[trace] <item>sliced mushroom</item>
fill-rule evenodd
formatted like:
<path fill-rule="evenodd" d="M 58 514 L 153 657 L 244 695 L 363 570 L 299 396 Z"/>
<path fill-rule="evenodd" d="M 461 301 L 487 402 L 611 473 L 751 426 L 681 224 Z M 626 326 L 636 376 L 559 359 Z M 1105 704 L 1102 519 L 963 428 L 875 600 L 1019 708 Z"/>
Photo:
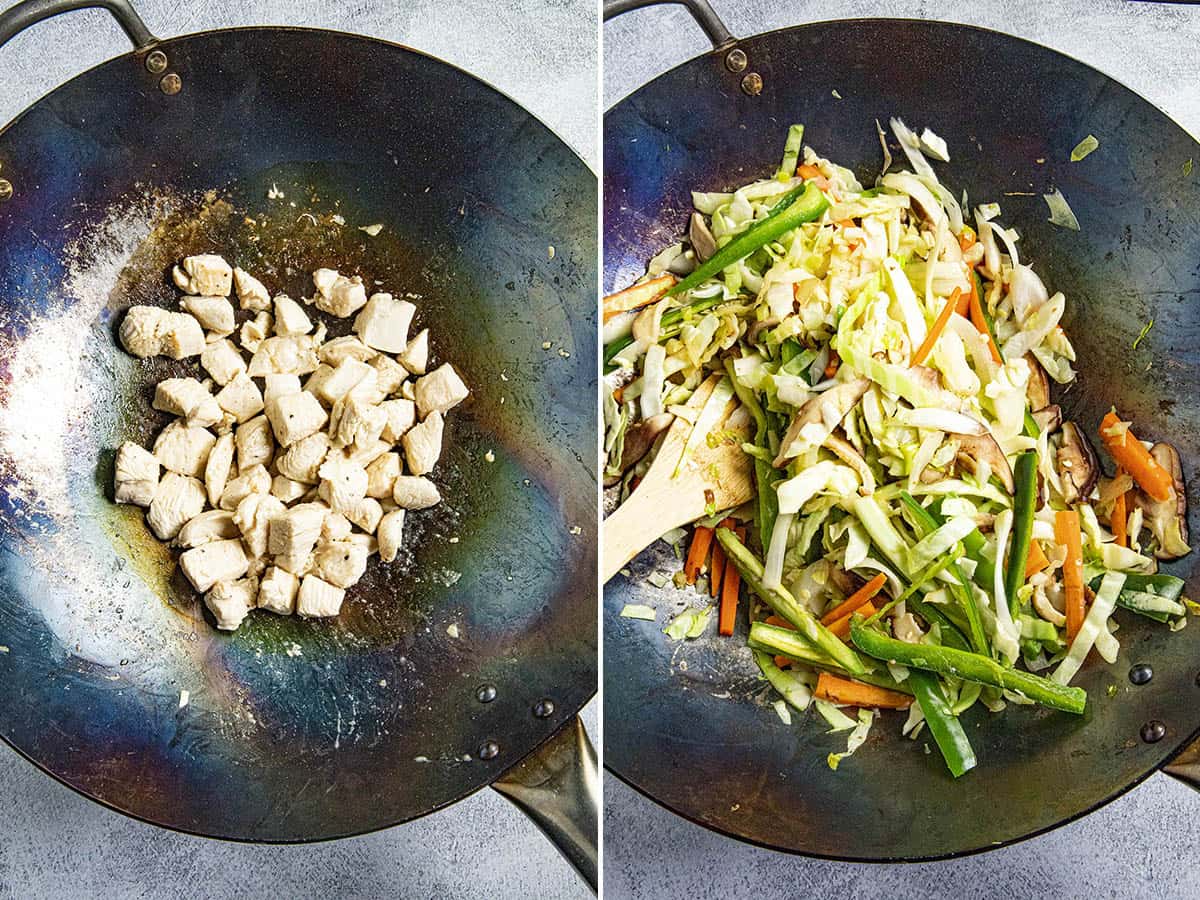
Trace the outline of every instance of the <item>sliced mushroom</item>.
<path fill-rule="evenodd" d="M 954 438 L 959 442 L 957 460 L 969 466 L 978 477 L 983 464 L 986 464 L 991 474 L 999 479 L 1011 495 L 1015 488 L 1013 472 L 1001 448 L 992 435 L 986 432 L 980 435 L 968 434 L 954 434 Z"/>
<path fill-rule="evenodd" d="M 1036 358 L 1031 353 L 1027 353 L 1023 358 L 1030 371 L 1030 376 L 1027 386 L 1027 396 L 1031 410 L 1035 413 L 1050 405 L 1050 389 L 1048 375 Z"/>
<path fill-rule="evenodd" d="M 773 464 L 777 468 L 782 468 L 793 455 L 789 451 L 807 425 L 822 424 L 830 435 L 845 416 L 859 401 L 870 385 L 870 380 L 861 377 L 853 381 L 845 382 L 829 389 L 807 401 L 796 413 L 780 446 L 780 450 Z"/>
<path fill-rule="evenodd" d="M 627 471 L 634 466 L 645 456 L 661 433 L 672 424 L 674 417 L 671 413 L 662 413 L 632 425 L 626 430 L 619 467 L 620 474 L 606 478 L 605 486 L 610 487 L 618 483 Z"/>
<path fill-rule="evenodd" d="M 688 233 L 690 242 L 698 260 L 702 262 L 707 260 L 715 253 L 717 248 L 716 241 L 702 214 L 694 211 L 690 220 Z"/>
<path fill-rule="evenodd" d="M 756 322 L 748 328 L 746 337 L 747 343 L 752 344 L 757 343 L 758 338 L 764 330 L 780 325 L 781 319 L 773 316 Z"/>
<path fill-rule="evenodd" d="M 1156 502 L 1141 490 L 1135 493 L 1135 502 L 1144 512 L 1146 526 L 1150 528 L 1156 540 L 1155 556 L 1160 559 L 1169 560 L 1178 558 L 1190 552 L 1186 519 L 1186 497 L 1179 455 L 1172 445 L 1160 441 L 1151 448 L 1151 456 L 1172 476 L 1173 484 L 1168 500 Z"/>
<path fill-rule="evenodd" d="M 1041 432 L 1055 433 L 1061 427 L 1062 421 L 1062 412 L 1060 406 L 1053 404 L 1044 407 L 1030 414 L 1038 426 Z"/>
<path fill-rule="evenodd" d="M 1056 467 L 1060 477 L 1064 501 L 1069 505 L 1073 505 L 1080 500 L 1089 496 L 1098 481 L 1100 469 L 1096 455 L 1087 438 L 1074 422 L 1067 421 L 1062 424 L 1062 441 L 1056 454 Z"/>
<path fill-rule="evenodd" d="M 861 482 L 860 493 L 864 496 L 872 495 L 876 487 L 874 475 L 866 461 L 849 441 L 837 434 L 831 434 L 823 445 L 858 473 Z"/>

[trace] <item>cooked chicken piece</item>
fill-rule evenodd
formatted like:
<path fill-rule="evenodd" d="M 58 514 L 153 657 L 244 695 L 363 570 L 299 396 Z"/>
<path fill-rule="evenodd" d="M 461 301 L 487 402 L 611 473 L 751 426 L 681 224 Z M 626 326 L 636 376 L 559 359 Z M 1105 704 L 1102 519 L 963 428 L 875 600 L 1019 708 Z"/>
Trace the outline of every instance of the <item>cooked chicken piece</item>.
<path fill-rule="evenodd" d="M 249 563 L 240 540 L 232 540 L 215 541 L 186 551 L 180 557 L 180 567 L 195 589 L 199 592 L 204 593 L 215 584 L 222 581 L 233 581 L 246 575 Z"/>
<path fill-rule="evenodd" d="M 187 426 L 182 420 L 175 420 L 166 426 L 156 439 L 153 448 L 153 453 L 165 469 L 184 475 L 197 477 L 203 474 L 209 454 L 216 440 L 215 436 L 205 428 Z"/>
<path fill-rule="evenodd" d="M 250 362 L 248 371 L 251 376 L 258 377 L 273 373 L 302 375 L 315 371 L 319 365 L 316 353 L 315 339 L 308 335 L 293 335 L 267 338 L 260 343 Z"/>
<path fill-rule="evenodd" d="M 387 513 L 381 518 L 376 531 L 376 535 L 380 557 L 383 562 L 393 562 L 401 545 L 402 539 L 405 510 L 399 509 Z"/>
<path fill-rule="evenodd" d="M 299 393 L 302 389 L 299 377 L 293 374 L 267 374 L 264 379 L 265 385 L 263 392 L 264 404 L 269 404 L 272 399 L 286 395 Z"/>
<path fill-rule="evenodd" d="M 312 574 L 339 588 L 347 588 L 358 582 L 365 572 L 368 558 L 367 550 L 355 542 L 345 541 L 320 542 L 315 550 Z"/>
<path fill-rule="evenodd" d="M 173 271 L 173 280 L 179 289 L 187 294 L 228 297 L 232 291 L 233 270 L 223 258 L 217 255 L 205 254 L 185 258 L 180 266 L 176 266 Z"/>
<path fill-rule="evenodd" d="M 394 499 L 391 497 L 386 497 L 384 498 L 378 498 L 382 509 L 385 514 L 400 509 L 399 505 L 395 503 Z"/>
<path fill-rule="evenodd" d="M 226 540 L 240 537 L 241 532 L 234 520 L 234 514 L 224 510 L 211 510 L 200 513 L 189 520 L 178 533 L 176 543 L 186 548 L 192 548 L 218 540 Z"/>
<path fill-rule="evenodd" d="M 261 311 L 254 319 L 244 322 L 240 330 L 240 342 L 243 348 L 252 354 L 258 351 L 263 341 L 270 335 L 273 324 L 273 318 L 269 312 Z"/>
<path fill-rule="evenodd" d="M 402 439 L 407 467 L 414 475 L 423 475 L 431 472 L 440 457 L 444 427 L 444 423 L 440 413 L 434 412 L 421 422 L 407 431 Z"/>
<path fill-rule="evenodd" d="M 153 408 L 186 418 L 186 423 L 190 426 L 205 428 L 215 425 L 222 420 L 222 411 L 215 398 L 200 382 L 193 378 L 169 378 L 158 383 L 156 387 Z"/>
<path fill-rule="evenodd" d="M 300 482 L 292 480 L 282 475 L 276 475 L 272 481 L 271 494 L 286 504 L 291 503 L 303 496 L 308 490 L 308 486 Z"/>
<path fill-rule="evenodd" d="M 339 513 L 329 510 L 326 514 L 321 531 L 321 541 L 335 541 L 348 539 L 352 532 L 352 525 L 349 519 Z"/>
<path fill-rule="evenodd" d="M 337 270 L 324 268 L 320 268 L 313 272 L 312 277 L 314 285 L 321 296 L 328 297 L 330 294 L 333 286 L 340 276 Z"/>
<path fill-rule="evenodd" d="M 416 375 L 425 375 L 427 367 L 429 354 L 428 339 L 428 329 L 423 329 L 409 342 L 404 350 L 398 357 L 400 363 L 410 372 Z"/>
<path fill-rule="evenodd" d="M 392 452 L 388 452 L 381 455 L 366 467 L 368 478 L 367 496 L 378 499 L 392 497 L 394 483 L 402 470 L 399 454 Z"/>
<path fill-rule="evenodd" d="M 323 399 L 323 388 L 327 381 L 334 371 L 332 367 L 323 362 L 308 378 L 303 384 L 302 389 L 308 392 L 314 394 L 323 405 L 327 407 L 331 405 Z"/>
<path fill-rule="evenodd" d="M 348 278 L 335 272 L 333 281 L 329 280 L 328 273 L 332 270 L 318 270 L 314 274 L 314 283 L 318 289 L 318 296 L 314 299 L 318 308 L 333 315 L 344 318 L 360 309 L 368 301 L 361 277 Z"/>
<path fill-rule="evenodd" d="M 320 468 L 319 474 L 322 479 L 319 488 L 319 495 L 333 510 L 349 516 L 365 496 L 368 480 L 368 476 L 362 467 L 336 454 L 330 454 Z"/>
<path fill-rule="evenodd" d="M 234 309 L 227 297 L 215 296 L 184 296 L 181 301 L 183 308 L 194 317 L 204 329 L 223 336 L 231 334 L 236 326 Z"/>
<path fill-rule="evenodd" d="M 368 373 L 352 388 L 345 394 L 343 399 L 352 397 L 360 401 L 376 406 L 384 400 L 384 393 L 378 388 L 378 372 L 374 367 L 370 367 Z"/>
<path fill-rule="evenodd" d="M 254 493 L 247 496 L 240 502 L 234 515 L 234 521 L 239 529 L 249 555 L 256 558 L 261 558 L 267 553 L 269 533 L 272 521 L 286 512 L 286 508 L 282 502 L 269 494 Z"/>
<path fill-rule="evenodd" d="M 353 330 L 366 345 L 380 351 L 394 354 L 404 352 L 408 343 L 408 329 L 416 310 L 414 305 L 406 301 L 397 301 L 388 293 L 373 294 L 353 322 Z"/>
<path fill-rule="evenodd" d="M 203 330 L 199 322 L 192 316 L 186 313 L 168 313 L 167 327 L 164 333 L 160 353 L 177 360 L 199 355 L 206 349 L 206 342 Z"/>
<path fill-rule="evenodd" d="M 244 472 L 240 472 L 238 476 L 229 481 L 222 494 L 219 503 L 219 508 L 227 510 L 236 510 L 243 499 L 250 494 L 269 494 L 271 486 L 271 476 L 264 466 L 258 465 Z"/>
<path fill-rule="evenodd" d="M 279 473 L 292 480 L 308 484 L 316 484 L 319 480 L 319 468 L 325 459 L 330 447 L 329 438 L 325 432 L 320 431 L 294 443 L 275 461 Z"/>
<path fill-rule="evenodd" d="M 382 440 L 378 440 L 370 444 L 363 446 L 357 444 L 331 451 L 331 454 L 335 453 L 354 464 L 365 468 L 377 458 L 392 449 L 392 445 Z"/>
<path fill-rule="evenodd" d="M 126 313 L 119 330 L 119 337 L 122 345 L 130 354 L 140 358 L 145 358 L 162 354 L 166 335 L 172 325 L 171 312 L 157 307 L 137 305 L 130 308 Z"/>
<path fill-rule="evenodd" d="M 385 440 L 394 444 L 399 442 L 403 436 L 414 424 L 416 415 L 415 405 L 414 401 L 403 399 L 385 400 L 380 406 L 387 415 L 387 424 L 380 436 Z"/>
<path fill-rule="evenodd" d="M 229 339 L 221 339 L 208 344 L 201 356 L 200 363 L 218 385 L 225 386 L 240 372 L 246 372 L 246 362 L 234 344 Z"/>
<path fill-rule="evenodd" d="M 116 503 L 131 504 L 147 507 L 151 505 L 159 482 L 160 462 L 153 454 L 134 442 L 125 441 L 117 451 L 115 462 L 114 487 L 114 495 Z"/>
<path fill-rule="evenodd" d="M 235 445 L 235 437 L 231 432 L 221 435 L 214 443 L 205 466 L 204 479 L 209 502 L 212 506 L 217 507 L 227 484 L 232 467 Z"/>
<path fill-rule="evenodd" d="M 337 616 L 345 596 L 345 589 L 338 588 L 308 573 L 302 580 L 298 595 L 296 613 L 306 617 L 330 617 Z"/>
<path fill-rule="evenodd" d="M 387 412 L 377 405 L 364 402 L 353 396 L 348 396 L 335 403 L 330 420 L 331 445 L 336 448 L 351 445 L 366 447 L 378 441 L 388 421 Z"/>
<path fill-rule="evenodd" d="M 317 387 L 315 393 L 325 404 L 331 406 L 344 396 L 370 374 L 374 374 L 375 370 L 364 362 L 351 358 L 345 358 Z"/>
<path fill-rule="evenodd" d="M 304 391 L 273 398 L 267 405 L 266 414 L 274 431 L 277 440 L 281 446 L 287 447 L 320 431 L 329 420 L 329 416 L 314 395 Z"/>
<path fill-rule="evenodd" d="M 377 371 L 377 387 L 380 393 L 385 397 L 398 391 L 408 376 L 408 370 L 389 356 L 379 353 L 370 359 L 369 364 Z"/>
<path fill-rule="evenodd" d="M 159 483 L 147 513 L 147 521 L 151 529 L 161 541 L 172 541 L 188 521 L 201 513 L 205 505 L 205 494 L 200 480 L 168 471 Z"/>
<path fill-rule="evenodd" d="M 317 353 L 321 361 L 335 369 L 344 359 L 354 359 L 365 362 L 375 356 L 376 352 L 353 335 L 346 335 L 332 340 L 322 345 Z"/>
<path fill-rule="evenodd" d="M 295 613 L 297 592 L 299 587 L 299 580 L 297 576 L 278 566 L 273 566 L 267 569 L 260 582 L 256 607 L 281 615 L 291 615 Z"/>
<path fill-rule="evenodd" d="M 262 311 L 270 308 L 270 295 L 264 284 L 241 268 L 234 268 L 233 273 L 233 280 L 239 300 L 240 306 L 243 310 Z"/>
<path fill-rule="evenodd" d="M 216 400 L 221 409 L 230 414 L 239 423 L 247 421 L 262 412 L 264 408 L 263 397 L 257 385 L 249 375 L 244 372 L 239 372 L 216 394 Z"/>
<path fill-rule="evenodd" d="M 313 325 L 307 314 L 301 306 L 285 294 L 279 294 L 274 299 L 275 321 L 275 334 L 281 336 L 304 335 L 312 331 Z"/>
<path fill-rule="evenodd" d="M 435 411 L 443 414 L 466 398 L 469 392 L 465 384 L 449 363 L 445 363 L 437 369 L 417 380 L 415 387 L 415 396 L 418 413 L 422 419 Z"/>
<path fill-rule="evenodd" d="M 204 596 L 204 601 L 216 620 L 216 627 L 221 630 L 235 631 L 255 606 L 258 587 L 256 580 L 247 578 L 241 578 L 234 581 L 220 581 L 213 585 Z"/>
<path fill-rule="evenodd" d="M 308 568 L 309 558 L 322 532 L 322 528 L 329 508 L 321 503 L 302 503 L 287 510 L 273 520 L 269 528 L 268 551 L 275 559 L 276 564 L 297 575 L 303 574 Z"/>
<path fill-rule="evenodd" d="M 369 534 L 374 532 L 383 514 L 382 508 L 378 500 L 368 497 L 364 497 L 346 515 L 349 520 L 363 531 Z"/>
<path fill-rule="evenodd" d="M 415 403 L 415 382 L 411 381 L 405 381 L 401 386 L 399 393 L 401 398 L 406 399 Z"/>
<path fill-rule="evenodd" d="M 237 451 L 237 462 L 239 471 L 247 471 L 257 465 L 269 465 L 274 455 L 274 442 L 270 423 L 265 415 L 260 415 L 241 425 L 235 432 Z"/>
<path fill-rule="evenodd" d="M 379 552 L 378 542 L 374 535 L 359 532 L 355 532 L 350 535 L 347 540 L 361 547 L 368 556 L 374 555 Z"/>
<path fill-rule="evenodd" d="M 393 500 L 403 509 L 423 509 L 431 507 L 441 502 L 440 492 L 433 482 L 424 477 L 399 475 L 396 479 L 393 486 Z"/>

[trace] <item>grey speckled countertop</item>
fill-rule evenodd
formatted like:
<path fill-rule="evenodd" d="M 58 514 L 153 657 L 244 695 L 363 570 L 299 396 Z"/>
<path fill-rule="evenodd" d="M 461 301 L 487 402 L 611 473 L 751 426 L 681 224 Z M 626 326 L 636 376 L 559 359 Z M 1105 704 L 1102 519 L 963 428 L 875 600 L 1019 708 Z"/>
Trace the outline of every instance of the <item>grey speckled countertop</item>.
<path fill-rule="evenodd" d="M 583 898 L 591 894 L 534 826 L 495 792 L 485 790 L 439 814 L 370 836 L 304 847 L 262 847 L 227 844 L 165 832 L 101 808 L 48 778 L 0 743 L 0 900 L 81 897 L 126 898 L 407 898 Z M 164 37 L 225 26 L 265 24 L 305 25 L 362 33 L 404 43 L 458 65 L 509 94 L 554 129 L 595 168 L 597 164 L 595 13 L 591 0 L 528 0 L 380 3 L 303 0 L 241 0 L 237 3 L 176 0 L 133 0 L 152 31 Z M 88 10 L 40 24 L 0 50 L 0 124 L 7 122 L 44 93 L 91 66 L 128 50 L 128 43 L 108 15 Z M 596 734 L 595 703 L 584 714 L 590 732 Z"/>
<path fill-rule="evenodd" d="M 1156 775 L 1129 794 L 1089 817 L 1038 839 L 979 856 L 951 862 L 889 867 L 822 862 L 792 857 L 734 842 L 673 816 L 609 775 L 605 783 L 605 895 L 614 898 L 848 897 L 943 898 L 1195 898 L 1200 895 L 1200 796 L 1163 775 Z M 1005 31 L 1046 44 L 1100 68 L 1164 109 L 1194 135 L 1200 135 L 1200 94 L 1195 89 L 1200 71 L 1200 8 L 1109 0 L 881 0 L 804 0 L 710 0 L 734 35 L 744 36 L 810 21 L 866 16 L 929 18 L 968 23 Z M 606 108 L 661 72 L 711 48 L 680 6 L 633 12 L 604 26 L 604 101 Z"/>

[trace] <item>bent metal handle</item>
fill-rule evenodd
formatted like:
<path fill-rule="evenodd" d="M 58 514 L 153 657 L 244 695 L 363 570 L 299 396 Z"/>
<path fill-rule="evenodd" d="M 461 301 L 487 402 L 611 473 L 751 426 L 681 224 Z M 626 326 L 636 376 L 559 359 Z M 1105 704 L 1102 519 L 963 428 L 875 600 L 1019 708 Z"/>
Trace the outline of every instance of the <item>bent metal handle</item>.
<path fill-rule="evenodd" d="M 137 50 L 142 50 L 157 42 L 157 38 L 152 34 L 128 0 L 23 0 L 0 14 L 0 47 L 26 29 L 41 21 L 64 13 L 87 8 L 102 8 L 112 14 Z"/>
<path fill-rule="evenodd" d="M 706 0 L 604 0 L 603 9 L 603 17 L 605 21 L 622 14 L 639 8 L 668 3 L 677 3 L 684 6 L 704 31 L 717 51 L 733 45 L 736 40 Z"/>
<path fill-rule="evenodd" d="M 1200 791 L 1200 738 L 1182 751 L 1176 758 L 1164 765 L 1163 772 Z"/>

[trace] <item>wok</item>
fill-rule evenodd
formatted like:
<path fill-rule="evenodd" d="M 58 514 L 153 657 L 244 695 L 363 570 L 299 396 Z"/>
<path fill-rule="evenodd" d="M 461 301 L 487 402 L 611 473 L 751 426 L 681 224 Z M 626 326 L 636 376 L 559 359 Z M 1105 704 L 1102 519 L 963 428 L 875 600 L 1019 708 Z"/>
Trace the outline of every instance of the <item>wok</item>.
<path fill-rule="evenodd" d="M 1050 49 L 1000 33 L 954 24 L 872 19 L 811 24 L 735 41 L 703 0 L 686 2 L 717 48 L 660 76 L 611 108 L 605 116 L 604 285 L 607 293 L 643 274 L 646 260 L 685 231 L 692 190 L 724 190 L 775 171 L 788 124 L 804 123 L 806 142 L 872 184 L 883 162 L 874 122 L 897 114 L 916 127 L 928 126 L 948 141 L 953 159 L 941 172 L 955 196 L 966 188 L 975 202 L 996 199 L 1021 236 L 1022 256 L 1070 300 L 1064 325 L 1079 351 L 1079 382 L 1058 398 L 1066 415 L 1093 428 L 1112 403 L 1140 423 L 1141 432 L 1175 442 L 1188 471 L 1191 534 L 1200 533 L 1195 473 L 1200 462 L 1200 266 L 1200 186 L 1183 172 L 1188 160 L 1200 160 L 1200 145 L 1158 109 L 1103 74 Z M 1103 805 L 1159 769 L 1200 786 L 1200 631 L 1194 622 L 1180 633 L 1119 613 L 1121 654 L 1116 665 L 1088 664 L 1078 681 L 1090 695 L 1087 715 L 1075 717 L 1033 707 L 1012 707 L 996 717 L 976 709 L 964 717 L 980 766 L 955 782 L 937 753 L 903 737 L 894 713 L 877 723 L 866 746 L 832 773 L 824 757 L 846 744 L 807 715 L 791 729 L 778 722 L 745 644 L 746 621 L 731 640 L 713 635 L 681 646 L 667 641 L 655 624 L 619 617 L 625 603 L 655 603 L 662 593 L 644 581 L 650 571 L 678 566 L 659 543 L 607 584 L 604 597 L 606 764 L 617 776 L 674 812 L 720 832 L 772 848 L 835 859 L 890 861 L 940 858 L 991 848 L 1053 828 Z M 1040 192 L 1060 187 L 1083 225 L 1078 234 L 1049 226 Z M 1186 579 L 1193 597 L 1200 585 L 1196 552 L 1166 568 Z M 1091 132 L 1101 145 L 1083 164 L 1067 162 L 1073 145 Z M 1151 683 L 1135 687 L 1126 673 L 1143 662 L 1154 667 Z M 608 3 L 606 17 L 647 3 Z M 1156 323 L 1134 352 L 1130 346 L 1148 320 Z"/>
<path fill-rule="evenodd" d="M 409 49 L 360 36 L 290 28 L 235 29 L 157 40 L 125 1 L 30 0 L 0 15 L 0 44 L 38 20 L 69 9 L 101 5 L 115 15 L 136 49 L 58 87 L 0 133 L 0 736 L 47 773 L 103 804 L 158 825 L 234 841 L 295 842 L 353 835 L 414 819 L 492 784 L 528 811 L 595 885 L 596 760 L 575 715 L 595 691 L 595 177 L 560 139 L 513 101 L 458 69 Z M 410 519 L 402 561 L 386 568 L 374 561 L 334 622 L 255 614 L 233 635 L 218 633 L 166 549 L 149 535 L 140 510 L 110 502 L 114 449 L 126 438 L 147 442 L 166 420 L 149 405 L 156 381 L 196 364 L 136 360 L 119 350 L 114 331 L 128 305 L 176 303 L 167 273 L 174 259 L 207 250 L 224 253 L 292 297 L 311 293 L 306 273 L 327 264 L 418 296 L 418 327 L 430 326 L 437 358 L 454 361 L 474 393 L 450 418 L 439 478 L 447 504 Z"/>

